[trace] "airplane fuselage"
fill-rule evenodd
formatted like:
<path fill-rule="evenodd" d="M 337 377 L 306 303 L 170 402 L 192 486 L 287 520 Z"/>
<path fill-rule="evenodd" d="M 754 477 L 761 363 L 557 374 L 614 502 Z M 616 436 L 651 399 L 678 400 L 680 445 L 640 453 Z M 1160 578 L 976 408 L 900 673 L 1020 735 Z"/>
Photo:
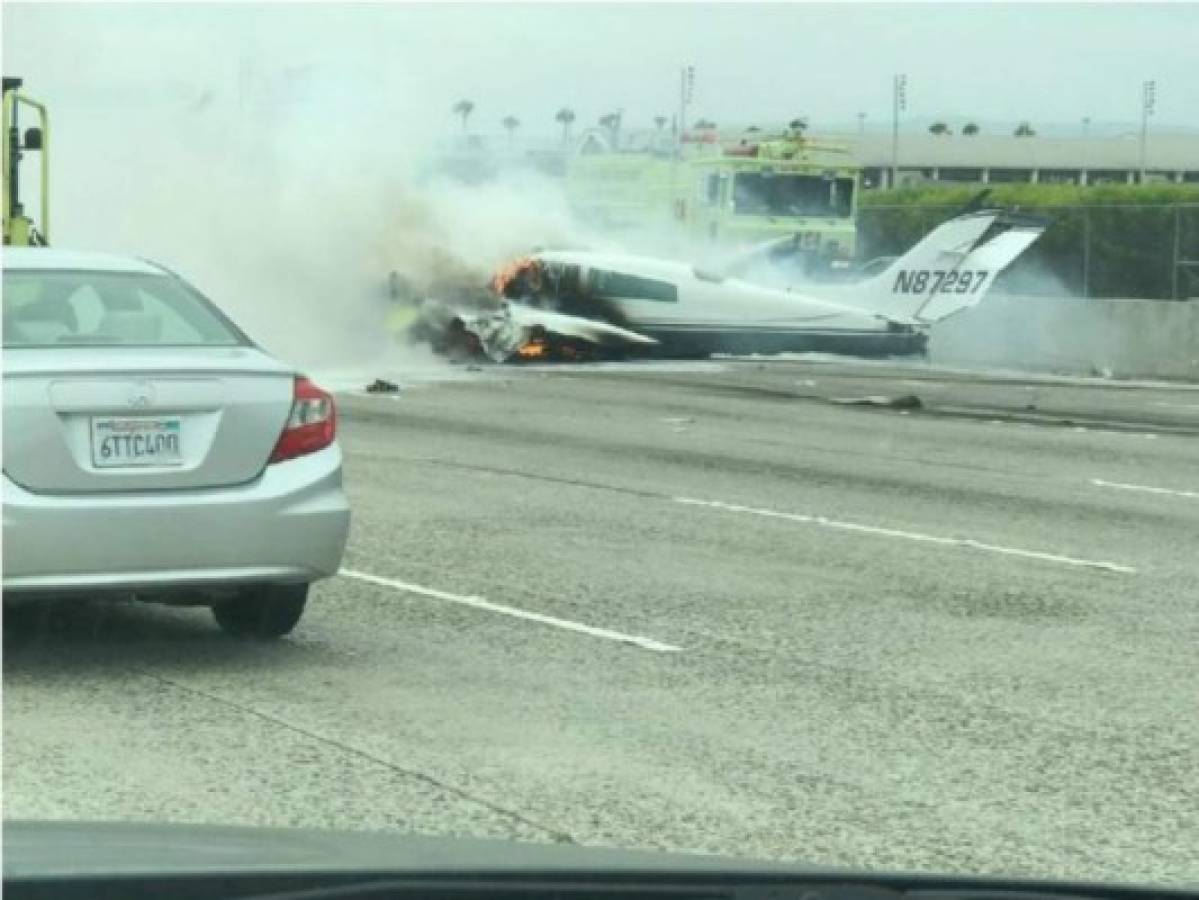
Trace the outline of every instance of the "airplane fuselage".
<path fill-rule="evenodd" d="M 570 301 L 561 284 L 606 304 L 622 325 L 656 340 L 659 345 L 640 351 L 657 356 L 702 356 L 721 353 L 742 354 L 816 351 L 867 356 L 919 355 L 925 351 L 928 333 L 918 326 L 895 322 L 872 312 L 801 293 L 713 275 L 688 265 L 671 261 L 591 253 L 549 252 L 535 256 L 558 281 L 553 287 L 568 310 Z"/>
<path fill-rule="evenodd" d="M 1047 222 L 994 210 L 968 211 L 938 226 L 882 272 L 840 285 L 771 286 L 780 279 L 753 266 L 773 259 L 777 241 L 708 270 L 679 261 L 592 251 L 544 251 L 509 262 L 491 278 L 490 287 L 501 306 L 485 310 L 441 309 L 432 330 L 444 332 L 447 345 L 460 338 L 466 349 L 498 362 L 545 358 L 590 359 L 628 355 L 693 356 L 817 351 L 858 356 L 899 356 L 925 353 L 931 326 L 979 303 L 1000 273 L 1040 236 Z M 757 272 L 766 283 L 747 280 L 746 272 Z"/>

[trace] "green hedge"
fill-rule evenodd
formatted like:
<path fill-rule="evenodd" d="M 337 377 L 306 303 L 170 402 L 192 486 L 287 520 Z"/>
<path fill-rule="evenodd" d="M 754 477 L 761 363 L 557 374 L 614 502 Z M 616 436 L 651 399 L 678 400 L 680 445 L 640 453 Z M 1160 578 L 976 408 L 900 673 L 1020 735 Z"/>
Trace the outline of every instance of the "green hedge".
<path fill-rule="evenodd" d="M 1065 185 L 1020 184 L 994 186 L 987 205 L 1043 214 L 1052 221 L 1044 236 L 1003 276 L 1001 288 L 1011 293 L 1061 293 L 1095 297 L 1133 297 L 1170 299 L 1173 291 L 1176 231 L 1179 259 L 1199 260 L 1199 184 L 1108 185 L 1088 187 Z M 887 191 L 863 192 L 859 204 L 859 255 L 862 260 L 900 253 L 938 224 L 956 213 L 979 192 L 975 186 L 925 186 Z M 1199 294 L 1199 267 L 1179 271 L 1178 292 L 1180 299 Z"/>

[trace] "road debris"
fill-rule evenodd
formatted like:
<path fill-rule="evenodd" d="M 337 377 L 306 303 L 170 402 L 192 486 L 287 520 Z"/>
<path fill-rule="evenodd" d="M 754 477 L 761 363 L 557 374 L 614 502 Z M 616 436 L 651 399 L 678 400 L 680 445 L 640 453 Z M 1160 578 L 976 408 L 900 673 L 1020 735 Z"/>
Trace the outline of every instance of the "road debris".
<path fill-rule="evenodd" d="M 862 397 L 840 398 L 831 398 L 830 402 L 841 405 L 866 406 L 903 410 L 923 409 L 924 405 L 919 396 L 912 394 L 907 394 L 894 397 L 879 395 L 871 395 Z"/>

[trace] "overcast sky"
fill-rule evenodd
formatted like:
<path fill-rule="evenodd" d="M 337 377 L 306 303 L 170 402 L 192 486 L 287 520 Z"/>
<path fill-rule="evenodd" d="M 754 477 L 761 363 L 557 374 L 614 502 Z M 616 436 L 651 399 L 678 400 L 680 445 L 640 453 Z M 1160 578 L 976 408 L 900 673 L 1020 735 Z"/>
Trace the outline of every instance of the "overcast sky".
<path fill-rule="evenodd" d="M 697 66 L 694 113 L 721 122 L 780 121 L 802 113 L 814 122 L 852 122 L 860 110 L 874 123 L 889 121 L 892 73 L 908 73 L 909 116 L 916 122 L 957 115 L 989 120 L 1031 119 L 1035 123 L 1139 119 L 1141 82 L 1157 79 L 1157 124 L 1199 127 L 1199 4 L 903 4 L 417 5 L 285 4 L 43 5 L 4 3 L 4 72 L 25 75 L 31 90 L 65 112 L 80 104 L 130 112 L 175 104 L 201 109 L 246 98 L 324 114 L 332 104 L 375 128 L 401 125 L 429 134 L 455 127 L 449 108 L 460 97 L 475 101 L 477 128 L 493 131 L 505 115 L 515 115 L 531 130 L 553 130 L 553 112 L 569 105 L 583 125 L 618 107 L 631 124 L 677 109 L 679 66 Z"/>

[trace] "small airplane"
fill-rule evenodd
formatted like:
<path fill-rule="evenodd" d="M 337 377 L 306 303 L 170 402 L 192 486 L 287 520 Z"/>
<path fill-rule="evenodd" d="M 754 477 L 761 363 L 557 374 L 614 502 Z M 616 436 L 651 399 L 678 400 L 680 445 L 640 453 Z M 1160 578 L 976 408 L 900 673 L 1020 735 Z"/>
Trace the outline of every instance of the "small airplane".
<path fill-rule="evenodd" d="M 1000 274 L 1044 232 L 1048 220 L 999 210 L 976 210 L 947 220 L 877 275 L 849 283 L 775 287 L 750 279 L 751 273 L 785 253 L 791 237 L 762 244 L 710 270 L 679 261 L 587 251 L 541 251 L 514 261 L 495 274 L 490 285 L 497 304 L 489 309 L 467 309 L 429 300 L 421 313 L 416 331 L 439 349 L 484 355 L 497 362 L 543 359 L 582 360 L 638 356 L 694 357 L 720 353 L 738 354 L 819 351 L 872 357 L 923 354 L 932 325 L 980 302 Z"/>

